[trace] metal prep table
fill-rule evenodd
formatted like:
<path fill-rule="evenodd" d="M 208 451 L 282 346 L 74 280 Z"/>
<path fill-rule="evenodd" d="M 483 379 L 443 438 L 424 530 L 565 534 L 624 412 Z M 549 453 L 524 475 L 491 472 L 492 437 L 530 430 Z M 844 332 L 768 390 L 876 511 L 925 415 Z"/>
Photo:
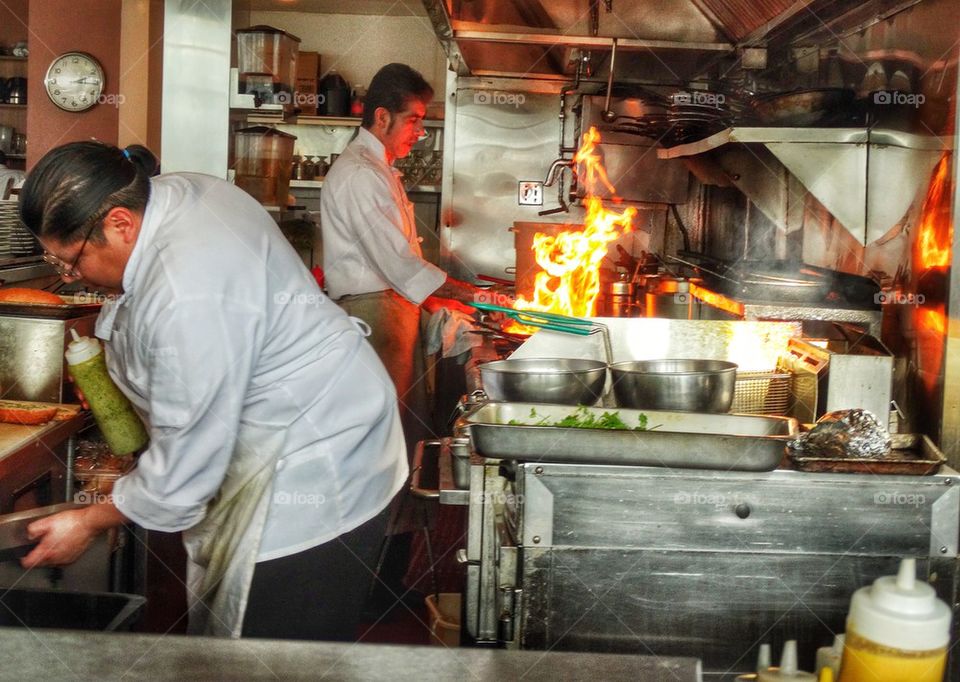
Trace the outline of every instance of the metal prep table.
<path fill-rule="evenodd" d="M 786 639 L 799 639 L 801 668 L 813 668 L 813 652 L 842 631 L 852 592 L 882 575 L 895 574 L 901 556 L 917 556 L 919 569 L 956 613 L 958 529 L 960 518 L 960 475 L 946 466 L 935 476 L 881 476 L 811 473 L 783 470 L 764 473 L 528 462 L 511 464 L 473 454 L 470 491 L 441 493 L 441 502 L 469 505 L 469 534 L 462 560 L 466 561 L 465 629 L 475 641 L 522 649 L 641 653 L 662 656 L 696 656 L 703 660 L 706 673 L 726 674 L 751 670 L 760 643 L 769 642 L 777 652 Z M 954 681 L 960 669 L 954 659 L 951 665 Z"/>
<path fill-rule="evenodd" d="M 0 680 L 42 679 L 47 680 L 105 679 L 196 680 L 296 679 L 373 680 L 524 680 L 552 682 L 565 679 L 640 680 L 644 682 L 698 682 L 701 678 L 698 660 L 629 655 L 577 654 L 554 652 L 522 652 L 418 646 L 393 646 L 346 643 L 278 641 L 158 635 L 111 634 L 3 628 L 0 634 L 0 656 L 7 661 L 16 661 L 16 665 L 0 667 Z"/>

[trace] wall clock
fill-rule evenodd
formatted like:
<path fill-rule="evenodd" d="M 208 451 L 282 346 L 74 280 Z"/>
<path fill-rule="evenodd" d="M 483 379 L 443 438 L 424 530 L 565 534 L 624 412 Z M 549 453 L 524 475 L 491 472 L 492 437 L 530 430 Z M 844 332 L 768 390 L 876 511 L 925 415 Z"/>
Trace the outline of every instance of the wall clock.
<path fill-rule="evenodd" d="M 91 55 L 80 52 L 67 52 L 55 58 L 49 66 L 45 79 L 45 89 L 52 102 L 61 109 L 70 112 L 79 112 L 87 110 L 98 103 L 104 87 L 104 72 L 99 62 Z"/>

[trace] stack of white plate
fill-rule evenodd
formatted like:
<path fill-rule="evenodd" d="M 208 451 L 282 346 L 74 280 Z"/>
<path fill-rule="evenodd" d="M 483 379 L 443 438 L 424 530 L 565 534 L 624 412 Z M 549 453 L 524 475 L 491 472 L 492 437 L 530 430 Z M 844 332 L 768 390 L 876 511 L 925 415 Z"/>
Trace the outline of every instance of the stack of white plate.
<path fill-rule="evenodd" d="M 0 201 L 0 255 L 13 256 L 27 256 L 35 254 L 37 250 L 37 242 L 29 231 L 19 221 L 17 200 Z"/>

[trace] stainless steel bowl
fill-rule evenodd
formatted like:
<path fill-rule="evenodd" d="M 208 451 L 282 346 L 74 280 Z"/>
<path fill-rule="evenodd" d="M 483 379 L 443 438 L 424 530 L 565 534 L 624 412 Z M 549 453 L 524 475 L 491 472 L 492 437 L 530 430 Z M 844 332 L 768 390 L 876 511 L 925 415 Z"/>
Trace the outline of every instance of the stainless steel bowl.
<path fill-rule="evenodd" d="M 712 360 L 667 359 L 663 360 L 618 362 L 610 366 L 614 391 L 619 406 L 637 409 L 724 413 L 729 411 L 734 395 L 737 365 L 731 362 Z"/>
<path fill-rule="evenodd" d="M 579 359 L 545 359 L 526 358 L 495 361 L 479 365 L 484 390 L 489 398 L 496 401 L 546 403 L 576 405 L 593 405 L 599 398 L 604 388 L 607 366 L 605 362 Z"/>

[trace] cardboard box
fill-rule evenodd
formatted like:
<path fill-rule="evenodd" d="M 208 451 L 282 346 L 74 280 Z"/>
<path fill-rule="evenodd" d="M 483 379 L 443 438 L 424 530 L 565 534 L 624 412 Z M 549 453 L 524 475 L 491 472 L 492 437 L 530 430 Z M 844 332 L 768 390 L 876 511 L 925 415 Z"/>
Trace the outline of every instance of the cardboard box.
<path fill-rule="evenodd" d="M 297 64 L 297 72 L 296 77 L 298 81 L 302 79 L 316 79 L 320 72 L 320 56 L 318 52 L 300 51 L 298 55 Z"/>
<path fill-rule="evenodd" d="M 297 79 L 295 86 L 295 106 L 305 115 L 316 115 L 318 104 L 318 81 L 315 77 L 311 79 Z"/>

